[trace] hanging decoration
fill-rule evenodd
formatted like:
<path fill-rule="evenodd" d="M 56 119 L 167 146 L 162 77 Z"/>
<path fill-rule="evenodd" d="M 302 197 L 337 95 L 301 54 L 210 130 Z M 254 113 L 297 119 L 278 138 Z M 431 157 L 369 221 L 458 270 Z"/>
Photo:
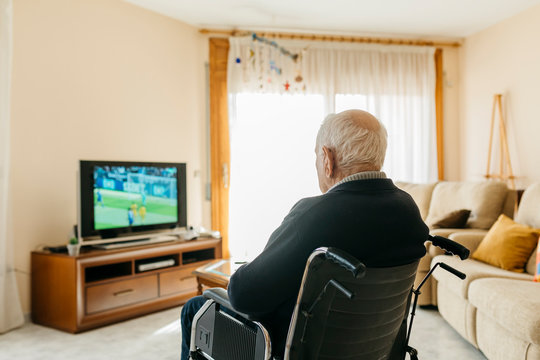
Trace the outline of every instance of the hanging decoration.
<path fill-rule="evenodd" d="M 243 88 L 250 88 L 256 92 L 275 92 L 279 93 L 306 92 L 306 86 L 302 75 L 303 59 L 303 55 L 308 48 L 288 49 L 280 45 L 275 41 L 267 39 L 256 34 L 252 33 L 250 37 L 241 39 L 236 38 L 232 38 L 231 41 L 235 40 L 235 46 L 231 46 L 232 56 L 231 61 L 233 61 L 240 71 L 238 73 L 246 86 Z"/>
<path fill-rule="evenodd" d="M 260 37 L 254 33 L 253 32 L 252 37 L 253 41 L 258 41 L 265 44 L 269 45 L 277 49 L 284 55 L 290 57 L 295 63 L 298 59 L 299 55 L 298 53 L 294 54 L 292 53 L 288 50 L 283 47 L 279 46 L 275 41 L 271 41 L 263 37 Z"/>
<path fill-rule="evenodd" d="M 275 72 L 279 75 L 281 75 L 282 72 L 281 68 L 277 67 L 274 60 L 270 60 L 270 70 L 276 71 Z"/>
<path fill-rule="evenodd" d="M 286 81 L 286 83 L 284 85 L 285 91 L 289 91 L 290 85 L 288 81 Z"/>

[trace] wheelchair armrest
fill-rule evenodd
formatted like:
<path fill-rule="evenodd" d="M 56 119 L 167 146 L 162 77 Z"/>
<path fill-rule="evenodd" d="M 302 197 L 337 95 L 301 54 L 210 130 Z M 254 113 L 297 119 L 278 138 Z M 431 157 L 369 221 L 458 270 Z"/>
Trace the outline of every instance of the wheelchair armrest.
<path fill-rule="evenodd" d="M 208 289 L 203 292 L 203 296 L 208 299 L 210 299 L 214 301 L 221 306 L 223 306 L 231 312 L 233 312 L 249 320 L 256 320 L 252 316 L 239 312 L 233 308 L 229 300 L 227 290 L 222 288 L 217 287 Z"/>

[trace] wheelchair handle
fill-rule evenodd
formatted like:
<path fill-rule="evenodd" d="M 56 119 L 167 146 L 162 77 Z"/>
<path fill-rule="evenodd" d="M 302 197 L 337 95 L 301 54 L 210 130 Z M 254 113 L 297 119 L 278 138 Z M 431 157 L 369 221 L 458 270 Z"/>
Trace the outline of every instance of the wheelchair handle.
<path fill-rule="evenodd" d="M 360 261 L 347 253 L 336 248 L 328 248 L 325 252 L 325 257 L 329 260 L 346 269 L 352 273 L 355 278 L 362 278 L 365 274 L 366 268 L 364 264 Z"/>
<path fill-rule="evenodd" d="M 458 243 L 449 239 L 439 236 L 433 236 L 429 235 L 427 239 L 431 241 L 433 245 L 439 247 L 444 250 L 454 255 L 458 256 L 463 260 L 467 259 L 470 253 L 469 249 Z"/>
<path fill-rule="evenodd" d="M 456 276 L 463 280 L 466 278 L 466 274 L 463 273 L 450 266 L 445 263 L 441 262 L 439 262 L 440 267 L 450 272 Z"/>

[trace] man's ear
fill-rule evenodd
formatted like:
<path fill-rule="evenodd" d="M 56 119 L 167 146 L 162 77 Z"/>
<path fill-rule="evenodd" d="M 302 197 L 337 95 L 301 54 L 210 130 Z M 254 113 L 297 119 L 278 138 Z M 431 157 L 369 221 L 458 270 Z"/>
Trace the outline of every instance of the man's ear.
<path fill-rule="evenodd" d="M 325 175 L 327 178 L 331 178 L 334 174 L 335 159 L 334 152 L 329 148 L 325 146 L 322 147 L 323 153 L 323 166 Z"/>

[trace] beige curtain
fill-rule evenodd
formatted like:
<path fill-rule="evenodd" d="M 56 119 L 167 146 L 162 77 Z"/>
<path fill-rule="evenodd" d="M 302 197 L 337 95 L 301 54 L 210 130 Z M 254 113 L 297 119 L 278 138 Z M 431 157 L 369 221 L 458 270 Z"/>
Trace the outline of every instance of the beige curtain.
<path fill-rule="evenodd" d="M 23 324 L 23 316 L 18 295 L 14 269 L 13 246 L 13 239 L 10 232 L 11 226 L 9 207 L 10 200 L 9 195 L 10 143 L 10 95 L 11 73 L 12 43 L 12 0 L 0 0 L 0 333 L 8 331 Z"/>

